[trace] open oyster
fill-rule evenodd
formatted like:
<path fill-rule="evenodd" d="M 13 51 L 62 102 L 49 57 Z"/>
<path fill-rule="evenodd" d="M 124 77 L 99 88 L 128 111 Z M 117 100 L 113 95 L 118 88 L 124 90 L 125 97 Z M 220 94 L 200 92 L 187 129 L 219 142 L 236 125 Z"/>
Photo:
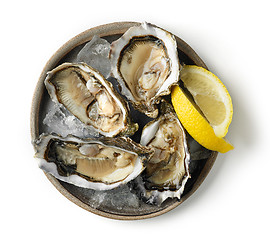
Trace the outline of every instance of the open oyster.
<path fill-rule="evenodd" d="M 157 117 L 158 111 L 156 105 L 159 101 L 161 96 L 170 94 L 170 87 L 178 82 L 179 78 L 179 62 L 177 50 L 177 45 L 174 36 L 168 32 L 162 29 L 147 23 L 140 24 L 142 25 L 132 27 L 123 34 L 123 36 L 111 44 L 110 57 L 112 61 L 112 74 L 120 82 L 121 93 L 127 97 L 133 104 L 135 108 L 153 118 Z"/>
<path fill-rule="evenodd" d="M 141 138 L 141 145 L 148 146 L 154 149 L 154 155 L 146 161 L 146 168 L 143 173 L 144 186 L 143 195 L 149 202 L 154 202 L 161 203 L 169 197 L 173 198 L 174 197 L 180 198 L 185 186 L 185 184 L 190 177 L 189 168 L 190 155 L 188 151 L 186 136 L 183 128 L 175 113 L 174 113 L 170 104 L 162 102 L 161 107 L 161 111 L 163 114 L 157 119 L 147 124 L 143 130 Z"/>
<path fill-rule="evenodd" d="M 150 148 L 144 147 L 134 142 L 130 139 L 125 137 L 111 138 L 106 137 L 99 139 L 87 139 L 83 140 L 70 135 L 65 138 L 59 136 L 42 134 L 39 139 L 35 141 L 34 146 L 36 150 L 35 156 L 39 161 L 40 168 L 61 180 L 75 185 L 80 187 L 89 188 L 97 190 L 106 190 L 114 188 L 122 184 L 124 184 L 137 177 L 144 168 L 143 162 L 151 156 L 154 152 Z"/>
<path fill-rule="evenodd" d="M 105 78 L 94 69 L 83 63 L 76 64 L 64 63 L 48 73 L 45 83 L 47 89 L 53 101 L 57 103 L 61 103 L 63 105 L 74 115 L 85 124 L 94 128 L 101 134 L 105 136 L 112 137 L 120 133 L 127 135 L 131 135 L 138 129 L 138 125 L 131 122 L 128 116 L 128 109 L 126 104 L 113 88 L 112 84 L 104 79 Z"/>

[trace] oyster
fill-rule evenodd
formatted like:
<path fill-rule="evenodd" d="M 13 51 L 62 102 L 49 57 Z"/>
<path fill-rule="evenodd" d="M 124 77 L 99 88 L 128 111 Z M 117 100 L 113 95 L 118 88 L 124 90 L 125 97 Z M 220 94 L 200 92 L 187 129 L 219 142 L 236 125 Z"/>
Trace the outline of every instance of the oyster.
<path fill-rule="evenodd" d="M 42 134 L 34 143 L 36 151 L 35 157 L 39 160 L 39 164 L 40 168 L 61 180 L 75 185 L 80 187 L 89 188 L 96 190 L 105 190 L 112 189 L 122 184 L 124 184 L 137 177 L 144 168 L 143 162 L 151 156 L 154 152 L 150 148 L 144 147 L 134 142 L 130 139 L 125 137 L 111 138 L 106 137 L 98 139 L 87 139 L 83 140 L 70 135 L 65 138 L 59 136 Z"/>
<path fill-rule="evenodd" d="M 161 203 L 168 198 L 177 197 L 179 200 L 184 190 L 185 184 L 190 177 L 189 168 L 190 155 L 188 150 L 186 136 L 183 128 L 175 113 L 174 113 L 170 104 L 162 102 L 160 111 L 164 113 L 157 119 L 147 124 L 143 130 L 141 138 L 141 145 L 148 146 L 154 149 L 154 155 L 146 161 L 146 167 L 143 173 L 143 177 L 145 189 L 143 194 L 145 198 L 147 198 L 149 202 L 154 202 Z"/>
<path fill-rule="evenodd" d="M 132 27 L 123 34 L 123 36 L 111 44 L 110 57 L 112 61 L 112 75 L 119 81 L 121 93 L 127 97 L 133 104 L 136 109 L 144 113 L 150 117 L 156 118 L 158 114 L 158 110 L 156 106 L 159 101 L 161 96 L 169 94 L 171 86 L 179 81 L 179 69 L 180 67 L 177 50 L 177 45 L 174 36 L 170 33 L 160 28 L 154 26 L 148 23 L 142 23 L 141 25 Z"/>
<path fill-rule="evenodd" d="M 95 70 L 89 66 L 83 63 L 76 64 L 64 63 L 49 72 L 45 80 L 45 85 L 53 101 L 63 105 L 75 116 L 83 123 L 94 128 L 101 134 L 108 137 L 113 137 L 120 133 L 128 135 L 132 135 L 138 129 L 138 125 L 131 122 L 128 116 L 128 109 L 126 103 L 121 99 L 120 95 L 115 92 L 111 83 L 105 80 L 105 78 Z"/>

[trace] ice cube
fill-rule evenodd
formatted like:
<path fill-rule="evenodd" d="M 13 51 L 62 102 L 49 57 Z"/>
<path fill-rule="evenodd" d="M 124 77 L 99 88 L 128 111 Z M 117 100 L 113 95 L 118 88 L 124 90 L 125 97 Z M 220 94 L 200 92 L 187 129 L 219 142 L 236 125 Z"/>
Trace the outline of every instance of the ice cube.
<path fill-rule="evenodd" d="M 109 191 L 107 191 L 107 194 L 104 200 L 104 204 L 120 210 L 127 208 L 139 208 L 139 200 L 137 196 L 131 192 L 129 187 L 126 185 L 123 186 Z"/>
<path fill-rule="evenodd" d="M 82 138 L 86 138 L 97 137 L 99 136 L 99 134 L 93 127 L 89 126 L 87 126 L 78 119 L 68 111 L 65 107 L 60 104 L 58 104 L 54 103 L 49 110 L 49 111 L 46 115 L 43 121 L 43 124 L 47 126 L 47 130 L 45 130 L 49 133 L 54 133 L 58 134 L 63 137 L 67 136 L 69 134 Z"/>
<path fill-rule="evenodd" d="M 76 62 L 84 62 L 90 66 L 97 70 L 106 78 L 110 77 L 111 67 L 111 63 L 109 58 L 110 44 L 107 40 L 100 38 L 99 37 L 95 35 L 90 42 L 86 43 L 85 45 L 78 54 L 77 57 Z"/>
<path fill-rule="evenodd" d="M 98 209 L 99 208 L 113 209 L 123 211 L 121 210 L 132 209 L 139 209 L 140 205 L 140 201 L 136 194 L 132 193 L 128 185 L 124 185 L 114 189 L 102 191 L 83 188 L 79 188 L 74 186 L 68 186 L 75 189 L 76 187 L 76 192 L 78 193 L 79 191 L 79 195 L 84 196 L 84 198 L 88 203 L 91 207 Z"/>
<path fill-rule="evenodd" d="M 91 206 L 91 207 L 96 208 L 98 208 L 103 202 L 107 194 L 106 191 L 93 191 L 93 194 L 91 196 L 91 201 L 89 202 Z"/>

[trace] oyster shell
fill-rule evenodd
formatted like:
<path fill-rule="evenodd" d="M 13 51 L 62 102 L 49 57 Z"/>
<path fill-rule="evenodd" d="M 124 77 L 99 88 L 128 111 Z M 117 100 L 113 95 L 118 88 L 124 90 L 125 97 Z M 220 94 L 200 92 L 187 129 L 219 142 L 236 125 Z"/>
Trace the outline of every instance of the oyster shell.
<path fill-rule="evenodd" d="M 64 63 L 49 72 L 45 80 L 45 85 L 53 101 L 63 105 L 75 116 L 83 123 L 94 128 L 101 134 L 108 137 L 113 137 L 120 133 L 130 135 L 137 131 L 139 125 L 131 123 L 131 122 L 128 116 L 128 109 L 126 103 L 121 99 L 120 95 L 115 92 L 111 83 L 105 80 L 105 78 L 94 69 L 83 63 L 76 64 L 68 63 Z"/>
<path fill-rule="evenodd" d="M 185 132 L 181 124 L 169 103 L 162 102 L 161 107 L 161 111 L 163 114 L 157 119 L 147 124 L 143 130 L 141 138 L 141 144 L 150 147 L 154 149 L 154 155 L 145 162 L 146 167 L 143 173 L 143 177 L 145 190 L 143 192 L 144 197 L 150 202 L 154 202 L 161 203 L 168 198 L 172 198 L 177 197 L 179 200 L 184 190 L 185 184 L 190 177 L 189 168 L 190 155 L 188 150 Z"/>
<path fill-rule="evenodd" d="M 150 148 L 144 147 L 134 142 L 130 139 L 125 137 L 111 138 L 106 137 L 98 139 L 87 139 L 83 140 L 70 135 L 65 138 L 59 136 L 43 134 L 33 143 L 36 150 L 35 157 L 38 159 L 40 168 L 61 180 L 84 188 L 90 188 L 96 190 L 105 190 L 112 189 L 122 184 L 124 184 L 135 178 L 141 173 L 144 168 L 143 162 L 151 156 L 154 152 Z"/>
<path fill-rule="evenodd" d="M 177 50 L 177 45 L 174 36 L 168 32 L 160 28 L 154 26 L 148 23 L 142 23 L 141 25 L 132 27 L 125 32 L 122 37 L 111 44 L 110 57 L 112 61 L 112 74 L 119 82 L 122 94 L 126 96 L 133 104 L 135 108 L 149 116 L 149 117 L 156 118 L 158 114 L 158 110 L 156 106 L 159 101 L 161 96 L 169 94 L 171 86 L 179 81 L 179 68 L 180 68 Z"/>

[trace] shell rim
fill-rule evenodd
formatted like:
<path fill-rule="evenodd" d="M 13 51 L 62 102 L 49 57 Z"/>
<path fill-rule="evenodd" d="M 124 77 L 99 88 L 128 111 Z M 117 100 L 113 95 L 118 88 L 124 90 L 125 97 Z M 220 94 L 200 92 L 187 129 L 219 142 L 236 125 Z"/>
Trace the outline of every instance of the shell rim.
<path fill-rule="evenodd" d="M 57 66 L 63 57 L 76 47 L 86 42 L 91 40 L 94 35 L 98 35 L 101 37 L 123 34 L 128 28 L 141 24 L 138 22 L 125 21 L 121 22 L 115 22 L 97 26 L 84 31 L 72 38 L 59 48 L 46 63 L 40 75 L 33 94 L 30 117 L 30 131 L 32 142 L 39 137 L 39 129 L 38 124 L 39 120 L 40 104 L 44 93 L 45 87 L 43 83 L 46 76 L 47 72 Z M 150 218 L 158 216 L 168 212 L 175 208 L 183 202 L 197 190 L 204 180 L 210 171 L 217 157 L 218 153 L 213 151 L 212 153 L 190 191 L 181 198 L 181 200 L 176 202 L 162 210 L 142 215 L 124 215 L 114 214 L 96 209 L 93 208 L 86 204 L 70 193 L 67 189 L 63 187 L 57 179 L 49 174 L 44 172 L 49 181 L 54 185 L 59 192 L 72 202 L 84 209 L 97 215 L 112 219 L 121 220 L 137 220 Z M 184 41 L 175 35 L 173 34 L 176 40 L 178 49 L 182 51 L 197 65 L 208 69 L 206 65 L 193 49 Z"/>

